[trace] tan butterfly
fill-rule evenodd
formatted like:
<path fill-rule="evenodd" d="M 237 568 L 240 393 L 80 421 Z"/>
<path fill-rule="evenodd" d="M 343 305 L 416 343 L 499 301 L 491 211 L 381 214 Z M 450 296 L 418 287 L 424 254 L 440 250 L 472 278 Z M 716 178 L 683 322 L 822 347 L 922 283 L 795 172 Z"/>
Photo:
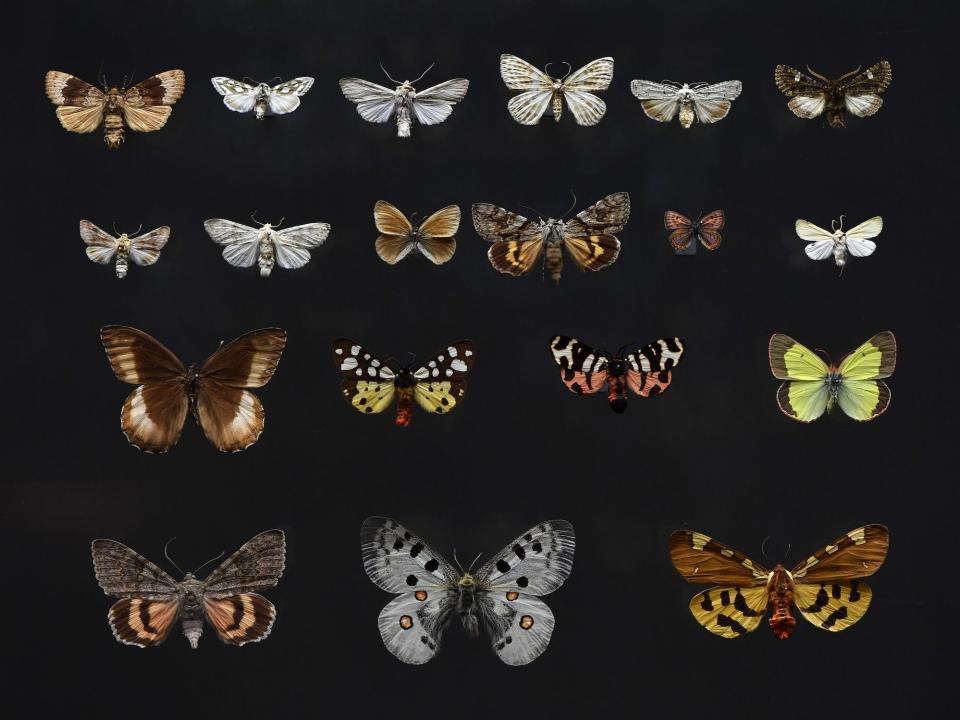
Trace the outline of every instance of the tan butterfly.
<path fill-rule="evenodd" d="M 171 106 L 182 96 L 185 85 L 185 73 L 177 68 L 152 76 L 132 87 L 108 88 L 104 80 L 102 90 L 72 75 L 58 71 L 50 71 L 46 74 L 45 89 L 48 97 L 57 107 L 57 115 L 65 130 L 78 133 L 91 133 L 103 124 L 105 141 L 108 149 L 117 149 L 124 140 L 124 123 L 135 131 L 144 132 L 156 131 L 164 126 L 172 112 Z"/>
<path fill-rule="evenodd" d="M 374 206 L 374 218 L 377 229 L 381 234 L 376 241 L 375 246 L 377 253 L 384 262 L 394 265 L 412 252 L 418 252 L 436 265 L 440 265 L 450 260 L 454 255 L 456 248 L 455 234 L 459 226 L 461 215 L 458 205 L 449 205 L 428 216 L 419 226 L 414 226 L 402 212 L 390 203 L 380 200 Z"/>
<path fill-rule="evenodd" d="M 677 570 L 689 583 L 710 583 L 718 585 L 695 595 L 689 605 L 691 613 L 704 628 L 724 638 L 736 638 L 759 627 L 767 608 L 772 612 L 768 624 L 779 639 L 787 639 L 795 629 L 796 621 L 790 611 L 794 603 L 803 618 L 822 629 L 835 632 L 846 629 L 861 619 L 868 609 L 872 596 L 870 587 L 858 579 L 875 574 L 884 562 L 889 544 L 888 530 L 885 526 L 873 524 L 852 530 L 807 558 L 790 571 L 780 564 L 770 571 L 733 549 L 699 532 L 680 530 L 671 533 L 668 551 Z"/>

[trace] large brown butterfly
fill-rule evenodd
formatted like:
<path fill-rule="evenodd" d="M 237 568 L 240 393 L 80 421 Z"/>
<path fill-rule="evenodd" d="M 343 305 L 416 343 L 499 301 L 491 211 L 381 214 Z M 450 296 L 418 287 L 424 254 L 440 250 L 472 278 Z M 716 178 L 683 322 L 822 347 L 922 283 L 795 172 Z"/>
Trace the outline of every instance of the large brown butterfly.
<path fill-rule="evenodd" d="M 384 262 L 394 265 L 412 252 L 418 252 L 436 265 L 444 264 L 452 258 L 456 250 L 456 240 L 454 236 L 458 229 L 461 217 L 459 206 L 449 205 L 437 211 L 428 217 L 418 226 L 414 226 L 402 212 L 390 203 L 380 200 L 375 204 L 374 211 L 375 226 L 381 234 L 376 241 L 375 246 L 377 253 Z"/>
<path fill-rule="evenodd" d="M 265 410 L 256 395 L 245 388 L 263 387 L 274 374 L 286 341 L 286 332 L 278 328 L 269 328 L 248 332 L 230 343 L 224 344 L 200 365 L 185 367 L 173 353 L 158 341 L 138 329 L 124 326 L 108 326 L 101 329 L 101 340 L 116 377 L 121 381 L 138 386 L 126 399 L 121 411 L 121 428 L 131 445 L 147 452 L 165 453 L 178 441 L 189 410 L 209 441 L 221 451 L 241 451 L 256 442 L 264 427 Z"/>
<path fill-rule="evenodd" d="M 692 614 L 704 628 L 724 638 L 735 638 L 757 629 L 768 607 L 772 613 L 768 624 L 779 639 L 787 639 L 792 633 L 797 621 L 791 614 L 791 605 L 795 604 L 803 617 L 816 626 L 829 631 L 839 631 L 849 627 L 861 619 L 868 609 L 872 595 L 871 588 L 858 579 L 874 574 L 884 562 L 889 544 L 887 527 L 874 524 L 852 530 L 803 561 L 790 572 L 779 563 L 771 572 L 738 552 L 699 532 L 679 529 L 670 535 L 669 552 L 676 569 L 688 582 L 720 584 L 694 596 L 689 605 Z"/>
<path fill-rule="evenodd" d="M 617 259 L 621 244 L 614 234 L 622 230 L 629 218 L 630 202 L 628 193 L 620 192 L 609 195 L 567 220 L 550 218 L 532 221 L 520 215 L 488 203 L 475 203 L 472 208 L 474 226 L 483 239 L 493 243 L 487 252 L 491 263 L 500 272 L 517 276 L 530 273 L 543 251 L 545 270 L 555 282 L 559 282 L 563 264 L 563 246 L 580 270 L 598 271 L 609 266 Z"/>
<path fill-rule="evenodd" d="M 879 97 L 892 82 L 892 69 L 889 61 L 881 61 L 861 73 L 859 68 L 832 80 L 808 68 L 809 76 L 787 65 L 776 65 L 775 80 L 778 89 L 792 99 L 787 103 L 790 110 L 800 118 L 809 119 L 819 116 L 825 111 L 830 127 L 839 128 L 845 127 L 845 115 L 847 111 L 859 117 L 871 116 L 880 110 L 883 100 Z"/>
<path fill-rule="evenodd" d="M 677 253 L 683 253 L 689 250 L 694 239 L 698 239 L 707 250 L 715 250 L 721 242 L 722 238 L 720 231 L 725 227 L 725 215 L 723 210 L 716 210 L 694 221 L 675 211 L 669 210 L 664 213 L 664 227 L 671 231 L 669 241 Z"/>
<path fill-rule="evenodd" d="M 185 85 L 185 73 L 177 69 L 155 75 L 130 88 L 108 88 L 104 80 L 103 91 L 72 75 L 58 71 L 50 71 L 46 74 L 45 87 L 48 98 L 57 106 L 57 115 L 65 130 L 78 133 L 89 133 L 104 125 L 104 138 L 108 149 L 118 149 L 124 138 L 124 122 L 133 130 L 141 132 L 156 131 L 164 126 L 172 111 L 171 106 L 182 96 Z"/>
<path fill-rule="evenodd" d="M 285 558 L 285 539 L 282 530 L 269 530 L 258 535 L 246 543 L 201 581 L 188 572 L 180 583 L 157 566 L 122 543 L 107 539 L 93 540 L 92 553 L 97 581 L 108 596 L 119 599 L 108 611 L 108 621 L 116 639 L 124 644 L 146 647 L 163 643 L 179 617 L 184 635 L 193 649 L 197 649 L 206 618 L 224 643 L 239 646 L 264 639 L 270 633 L 276 614 L 273 604 L 255 591 L 275 586 L 284 570 Z"/>

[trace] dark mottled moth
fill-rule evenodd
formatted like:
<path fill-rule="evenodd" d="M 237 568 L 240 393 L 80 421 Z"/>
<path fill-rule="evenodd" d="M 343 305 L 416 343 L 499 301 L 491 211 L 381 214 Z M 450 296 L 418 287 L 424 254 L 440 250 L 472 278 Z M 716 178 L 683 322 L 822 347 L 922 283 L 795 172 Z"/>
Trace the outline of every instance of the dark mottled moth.
<path fill-rule="evenodd" d="M 270 530 L 252 538 L 201 581 L 189 572 L 179 582 L 157 566 L 128 547 L 114 540 L 98 539 L 91 544 L 96 579 L 107 596 L 119 599 L 109 610 L 108 621 L 116 639 L 124 644 L 146 647 L 162 644 L 179 618 L 183 633 L 193 649 L 197 649 L 205 620 L 212 625 L 218 637 L 225 643 L 239 646 L 264 639 L 271 631 L 276 614 L 275 606 L 256 591 L 276 586 L 284 570 L 285 540 L 282 530 Z"/>
<path fill-rule="evenodd" d="M 809 76 L 787 65 L 777 65 L 775 71 L 775 81 L 779 90 L 790 99 L 787 106 L 799 118 L 810 119 L 825 113 L 830 127 L 839 128 L 845 127 L 845 113 L 849 112 L 858 117 L 868 117 L 878 112 L 883 102 L 880 96 L 889 86 L 892 80 L 892 67 L 888 61 L 882 61 L 861 72 L 858 68 L 835 79 L 830 79 L 808 68 Z"/>

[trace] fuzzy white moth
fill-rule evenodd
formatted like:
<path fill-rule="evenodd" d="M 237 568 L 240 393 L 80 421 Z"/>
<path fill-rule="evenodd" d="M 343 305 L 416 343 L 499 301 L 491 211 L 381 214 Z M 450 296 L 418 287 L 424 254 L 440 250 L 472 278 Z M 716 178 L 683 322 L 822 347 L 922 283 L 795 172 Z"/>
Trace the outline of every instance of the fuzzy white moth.
<path fill-rule="evenodd" d="M 452 79 L 418 92 L 413 86 L 432 68 L 432 64 L 416 80 L 400 82 L 392 78 L 381 65 L 381 69 L 392 82 L 398 83 L 394 90 L 359 78 L 344 78 L 339 81 L 342 92 L 346 98 L 357 105 L 357 110 L 363 119 L 373 123 L 385 123 L 396 117 L 397 137 L 409 137 L 414 122 L 424 125 L 441 124 L 452 112 L 452 106 L 464 98 L 469 86 L 469 80 L 461 78 Z"/>
<path fill-rule="evenodd" d="M 327 237 L 331 229 L 328 223 L 311 223 L 278 230 L 279 222 L 276 227 L 267 222 L 256 228 L 223 219 L 211 219 L 204 222 L 204 227 L 215 243 L 224 246 L 222 254 L 227 262 L 236 267 L 250 267 L 258 262 L 261 277 L 268 277 L 276 264 L 285 269 L 301 268 L 310 261 L 309 250 L 318 247 Z"/>
<path fill-rule="evenodd" d="M 86 254 L 90 260 L 99 264 L 109 264 L 115 257 L 115 270 L 118 278 L 122 279 L 127 275 L 129 260 L 140 266 L 148 266 L 154 264 L 159 258 L 160 252 L 169 239 L 170 231 L 169 226 L 162 226 L 144 234 L 131 237 L 126 233 L 122 233 L 116 238 L 87 220 L 80 220 L 80 234 L 86 245 Z"/>
<path fill-rule="evenodd" d="M 679 122 L 684 129 L 691 127 L 694 118 L 703 123 L 714 123 L 726 117 L 732 105 L 732 101 L 738 97 L 742 90 L 742 83 L 736 80 L 722 82 L 710 85 L 705 83 L 683 84 L 668 82 L 660 83 L 644 80 L 636 79 L 631 82 L 631 92 L 641 101 L 644 112 L 649 117 L 660 122 L 670 122 L 679 113 Z"/>
<path fill-rule="evenodd" d="M 223 98 L 224 104 L 233 111 L 244 113 L 253 110 L 257 119 L 262 119 L 266 116 L 287 114 L 297 109 L 300 104 L 300 96 L 304 95 L 312 86 L 314 82 L 313 77 L 298 77 L 272 87 L 266 83 L 250 84 L 222 76 L 210 78 L 213 86 Z"/>
<path fill-rule="evenodd" d="M 841 214 L 839 222 L 832 221 L 833 232 L 828 231 L 806 220 L 798 219 L 795 225 L 797 235 L 808 243 L 805 248 L 806 255 L 812 260 L 823 260 L 832 256 L 837 266 L 843 270 L 847 261 L 848 254 L 857 257 L 867 257 L 875 251 L 877 245 L 870 239 L 879 235 L 883 228 L 882 216 L 875 216 L 848 230 L 843 230 L 842 225 L 844 216 Z"/>

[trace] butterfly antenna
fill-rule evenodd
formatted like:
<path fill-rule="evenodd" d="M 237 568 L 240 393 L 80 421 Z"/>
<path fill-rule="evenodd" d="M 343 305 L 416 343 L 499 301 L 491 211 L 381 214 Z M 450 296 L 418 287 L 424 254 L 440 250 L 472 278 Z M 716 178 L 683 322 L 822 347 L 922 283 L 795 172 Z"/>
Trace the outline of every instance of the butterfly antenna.
<path fill-rule="evenodd" d="M 573 190 L 570 188 L 570 192 L 573 199 L 573 202 L 563 216 L 567 216 L 577 205 L 577 198 Z"/>
<path fill-rule="evenodd" d="M 435 62 L 430 64 L 427 69 L 423 71 L 423 72 L 416 80 L 412 81 L 411 80 L 411 84 L 414 84 L 418 82 L 433 68 L 436 63 Z"/>
<path fill-rule="evenodd" d="M 555 79 L 563 81 L 569 75 L 572 70 L 572 66 L 567 61 L 562 61 L 562 64 L 565 64 L 567 67 L 567 72 L 561 77 Z M 548 68 L 554 63 L 547 63 L 544 67 L 544 72 L 549 76 Z"/>
<path fill-rule="evenodd" d="M 856 69 L 853 70 L 846 73 L 836 80 L 840 81 L 855 75 L 860 72 L 862 66 L 858 65 Z"/>
<path fill-rule="evenodd" d="M 457 557 L 457 552 L 455 547 L 453 550 L 453 557 L 456 564 L 458 568 L 462 574 L 465 574 L 465 572 Z"/>
<path fill-rule="evenodd" d="M 378 64 L 380 65 L 381 69 L 388 79 L 395 83 L 399 84 L 403 84 L 401 82 L 396 80 L 391 76 L 390 75 L 381 63 Z"/>
<path fill-rule="evenodd" d="M 474 561 L 472 561 L 468 569 L 468 573 L 472 571 L 474 566 L 479 559 L 482 555 L 482 552 L 475 557 Z"/>
<path fill-rule="evenodd" d="M 224 556 L 225 552 L 221 551 L 218 555 L 206 561 L 195 569 L 191 574 L 196 575 L 199 571 L 201 569 L 210 563 L 215 561 Z"/>
<path fill-rule="evenodd" d="M 170 538 L 167 542 L 164 547 L 164 554 L 166 558 L 181 574 L 185 574 L 179 566 L 175 562 L 168 553 L 168 548 L 171 543 L 177 538 L 175 536 Z"/>
<path fill-rule="evenodd" d="M 415 362 L 416 358 L 416 354 L 412 352 L 408 352 L 409 360 L 409 365 L 411 365 Z"/>
<path fill-rule="evenodd" d="M 114 234 L 118 236 L 122 234 L 117 228 L 115 221 L 112 221 L 112 226 L 114 230 Z"/>
<path fill-rule="evenodd" d="M 766 558 L 765 547 L 770 538 L 769 534 L 763 541 L 761 547 L 761 553 L 762 557 Z"/>
<path fill-rule="evenodd" d="M 806 65 L 807 69 L 810 74 L 815 77 L 825 82 L 829 82 L 829 79 L 822 75 L 811 69 L 809 65 Z"/>
<path fill-rule="evenodd" d="M 814 348 L 814 352 L 821 354 L 825 357 L 828 365 L 832 365 L 832 360 L 828 352 L 821 348 Z"/>

